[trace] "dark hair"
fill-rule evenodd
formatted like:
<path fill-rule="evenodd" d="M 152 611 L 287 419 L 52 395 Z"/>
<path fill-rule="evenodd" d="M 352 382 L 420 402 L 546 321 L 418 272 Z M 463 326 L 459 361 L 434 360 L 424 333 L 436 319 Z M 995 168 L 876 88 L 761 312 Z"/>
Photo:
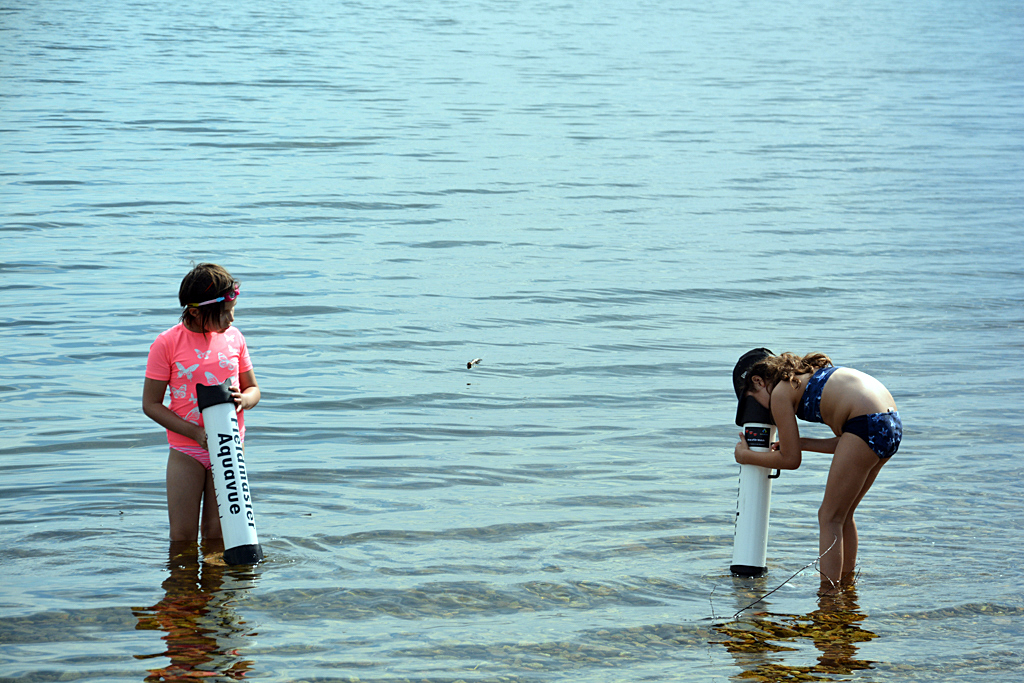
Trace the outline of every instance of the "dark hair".
<path fill-rule="evenodd" d="M 760 376 L 769 386 L 774 386 L 783 381 L 788 381 L 796 386 L 795 376 L 810 373 L 822 368 L 833 365 L 831 359 L 825 354 L 815 352 L 801 357 L 791 353 L 783 353 L 777 356 L 768 356 L 758 361 L 751 366 L 746 376 L 747 390 L 754 390 L 752 376 Z"/>
<path fill-rule="evenodd" d="M 198 307 L 190 307 L 189 305 L 217 298 L 233 290 L 238 284 L 227 270 L 221 266 L 209 263 L 201 263 L 193 267 L 183 279 L 179 288 L 179 303 L 182 307 L 180 322 L 185 323 L 191 309 L 195 311 L 192 321 L 205 334 L 208 327 L 219 321 L 224 311 L 225 301 Z"/>

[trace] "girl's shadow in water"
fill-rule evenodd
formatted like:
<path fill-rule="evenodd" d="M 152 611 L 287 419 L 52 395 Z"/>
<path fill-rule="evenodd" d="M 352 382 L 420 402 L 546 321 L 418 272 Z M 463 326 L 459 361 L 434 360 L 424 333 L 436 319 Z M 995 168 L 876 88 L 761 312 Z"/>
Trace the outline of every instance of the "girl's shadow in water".
<path fill-rule="evenodd" d="M 737 664 L 744 672 L 738 677 L 745 681 L 831 681 L 835 675 L 847 675 L 859 670 L 872 669 L 874 662 L 857 659 L 857 644 L 873 640 L 878 635 L 859 626 L 866 616 L 860 612 L 855 590 L 852 586 L 835 593 L 819 596 L 818 609 L 804 616 L 759 612 L 713 628 L 728 639 L 720 642 L 733 656 Z M 786 653 L 802 650 L 801 643 L 809 641 L 818 649 L 817 663 L 804 665 L 789 664 L 784 661 L 795 657 Z"/>
<path fill-rule="evenodd" d="M 164 657 L 171 659 L 168 666 L 151 670 L 143 680 L 147 683 L 194 680 L 207 677 L 242 679 L 252 670 L 253 663 L 241 656 L 240 651 L 247 637 L 255 636 L 231 607 L 239 591 L 245 591 L 255 585 L 256 576 L 251 567 L 228 567 L 222 560 L 222 544 L 204 542 L 202 549 L 195 542 L 171 542 L 168 563 L 169 575 L 163 583 L 165 597 L 153 607 L 133 609 L 133 614 L 139 619 L 135 629 L 163 631 L 166 648 L 163 652 L 147 655 L 136 655 L 136 659 L 145 660 Z"/>

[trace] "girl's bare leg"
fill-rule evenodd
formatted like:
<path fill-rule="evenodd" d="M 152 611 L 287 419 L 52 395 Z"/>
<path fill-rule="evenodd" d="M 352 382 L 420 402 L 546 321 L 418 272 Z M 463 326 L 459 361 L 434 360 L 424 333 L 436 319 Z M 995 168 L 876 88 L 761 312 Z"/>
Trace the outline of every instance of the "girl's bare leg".
<path fill-rule="evenodd" d="M 198 541 L 200 507 L 206 484 L 207 472 L 204 466 L 186 454 L 170 449 L 166 473 L 168 514 L 170 526 L 170 541 Z"/>
<path fill-rule="evenodd" d="M 852 575 L 855 570 L 859 540 L 852 509 L 843 528 L 843 555 L 842 576 L 844 582 L 852 581 Z"/>
<path fill-rule="evenodd" d="M 853 514 L 866 493 L 870 488 L 882 467 L 889 459 L 879 459 L 869 474 L 861 491 L 849 512 L 844 530 L 844 558 L 842 574 L 844 581 L 852 582 L 856 564 L 859 540 Z"/>
<path fill-rule="evenodd" d="M 213 475 L 212 470 L 207 470 L 206 475 L 205 488 L 203 496 L 202 517 L 202 537 L 204 541 L 210 540 L 221 539 L 222 533 L 218 506 L 216 501 Z"/>
<path fill-rule="evenodd" d="M 821 555 L 819 569 L 824 587 L 839 585 L 843 578 L 853 572 L 856 562 L 858 539 L 853 514 L 858 504 L 874 481 L 879 471 L 886 461 L 879 459 L 863 440 L 852 434 L 843 434 L 838 443 L 829 473 L 823 501 L 818 513 L 819 523 L 819 551 Z"/>

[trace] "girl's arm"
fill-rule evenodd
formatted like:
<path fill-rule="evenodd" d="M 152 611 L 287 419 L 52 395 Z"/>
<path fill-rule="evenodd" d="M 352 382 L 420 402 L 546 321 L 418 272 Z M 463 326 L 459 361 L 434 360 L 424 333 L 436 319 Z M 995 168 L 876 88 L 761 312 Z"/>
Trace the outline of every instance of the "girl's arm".
<path fill-rule="evenodd" d="M 814 438 L 805 438 L 801 437 L 800 444 L 802 449 L 814 452 L 834 454 L 839 440 L 839 436 L 826 439 Z"/>
<path fill-rule="evenodd" d="M 145 414 L 164 428 L 196 441 L 205 449 L 207 445 L 206 433 L 204 428 L 186 421 L 169 409 L 163 402 L 168 382 L 146 378 L 143 391 L 143 410 Z"/>
<path fill-rule="evenodd" d="M 776 424 L 779 438 L 778 449 L 767 452 L 757 452 L 750 449 L 742 434 L 740 442 L 735 447 L 735 458 L 738 463 L 753 465 L 774 469 L 796 470 L 802 462 L 802 441 L 797 424 L 794 406 L 797 398 L 796 391 L 788 382 L 780 382 L 772 392 L 770 401 L 772 414 Z"/>
<path fill-rule="evenodd" d="M 240 384 L 236 387 L 231 387 L 231 393 L 235 403 L 236 411 L 248 410 L 256 406 L 262 396 L 256 380 L 254 372 L 251 368 L 250 370 L 240 373 L 238 379 Z"/>

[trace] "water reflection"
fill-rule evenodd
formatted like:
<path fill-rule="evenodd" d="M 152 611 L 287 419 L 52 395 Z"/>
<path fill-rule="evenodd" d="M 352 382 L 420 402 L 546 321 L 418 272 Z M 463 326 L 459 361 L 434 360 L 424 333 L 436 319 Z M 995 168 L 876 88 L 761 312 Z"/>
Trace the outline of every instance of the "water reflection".
<path fill-rule="evenodd" d="M 736 679 L 746 681 L 802 681 L 831 680 L 834 675 L 847 675 L 855 671 L 873 668 L 873 662 L 857 658 L 857 644 L 875 639 L 877 635 L 859 625 L 866 617 L 859 610 L 855 588 L 848 587 L 839 591 L 819 596 L 818 609 L 804 616 L 759 612 L 716 627 L 715 631 L 727 637 L 723 644 L 743 671 Z M 818 650 L 816 664 L 789 664 L 795 657 L 784 653 L 801 651 L 807 640 Z"/>
<path fill-rule="evenodd" d="M 149 655 L 137 655 L 138 659 L 170 658 L 170 665 L 152 669 L 144 679 L 147 683 L 179 681 L 193 681 L 198 677 L 219 677 L 242 680 L 252 668 L 254 663 L 241 655 L 241 648 L 255 635 L 231 606 L 239 592 L 252 587 L 255 577 L 251 568 L 228 567 L 223 562 L 219 548 L 204 544 L 202 550 L 195 542 L 171 542 L 168 564 L 169 575 L 162 585 L 165 597 L 153 607 L 132 610 L 138 620 L 136 630 L 162 630 L 166 649 L 162 652 Z"/>

